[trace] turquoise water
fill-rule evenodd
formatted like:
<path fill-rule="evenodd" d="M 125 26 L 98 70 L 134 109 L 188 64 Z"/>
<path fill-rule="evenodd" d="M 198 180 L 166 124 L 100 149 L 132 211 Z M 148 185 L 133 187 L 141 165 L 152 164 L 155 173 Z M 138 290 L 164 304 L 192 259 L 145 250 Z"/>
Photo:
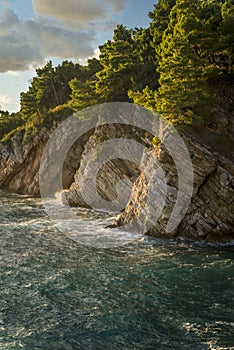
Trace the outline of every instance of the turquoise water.
<path fill-rule="evenodd" d="M 39 200 L 21 197 L 0 194 L 0 270 L 1 274 L 0 297 L 0 349 L 8 350 L 19 349 L 65 350 L 76 349 L 179 349 L 197 350 L 204 349 L 234 349 L 233 332 L 234 321 L 233 312 L 233 264 L 234 249 L 229 246 L 219 247 L 185 243 L 165 242 L 144 238 L 122 247 L 107 249 L 98 249 L 81 246 L 57 231 L 47 217 Z M 77 212 L 82 228 L 93 229 L 105 224 L 108 217 L 83 210 Z"/>

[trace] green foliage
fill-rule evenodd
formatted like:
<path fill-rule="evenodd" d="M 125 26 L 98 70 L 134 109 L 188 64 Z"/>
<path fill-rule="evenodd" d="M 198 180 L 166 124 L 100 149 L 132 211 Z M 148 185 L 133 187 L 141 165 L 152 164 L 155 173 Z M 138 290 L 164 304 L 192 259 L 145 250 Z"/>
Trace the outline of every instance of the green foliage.
<path fill-rule="evenodd" d="M 201 126 L 209 115 L 208 111 L 220 102 L 217 89 L 217 82 L 233 76 L 233 55 L 234 41 L 233 37 L 234 23 L 234 4 L 232 0 L 221 1 L 215 0 L 208 1 L 204 0 L 159 0 L 154 10 L 150 15 L 152 19 L 150 26 L 151 33 L 153 37 L 152 45 L 155 49 L 160 85 L 158 89 L 150 89 L 146 87 L 141 91 L 130 91 L 129 96 L 134 102 L 156 110 L 168 118 L 175 124 L 184 125 Z"/>
<path fill-rule="evenodd" d="M 97 91 L 102 97 L 105 102 L 119 102 L 130 101 L 128 94 L 129 90 L 134 90 L 143 89 L 147 84 L 152 88 L 156 88 L 158 77 L 155 70 L 155 54 L 153 49 L 150 44 L 152 38 L 149 29 L 128 29 L 122 25 L 118 25 L 114 32 L 113 41 L 109 41 L 100 47 L 100 62 L 103 68 L 97 75 L 98 80 L 96 86 Z"/>
<path fill-rule="evenodd" d="M 14 139 L 14 137 L 18 132 L 22 132 L 22 131 L 21 127 L 17 127 L 17 128 L 12 130 L 8 133 L 4 134 L 4 135 L 0 140 L 0 144 L 4 144 L 8 142 L 10 140 Z"/>
<path fill-rule="evenodd" d="M 181 127 L 189 125 L 200 129 L 210 116 L 210 111 L 222 102 L 223 89 L 220 95 L 220 87 L 223 83 L 228 82 L 227 86 L 233 87 L 234 51 L 234 0 L 159 0 L 150 14 L 151 22 L 149 28 L 141 28 L 129 29 L 122 25 L 118 25 L 114 31 L 113 38 L 100 47 L 100 60 L 94 58 L 89 60 L 85 66 L 66 61 L 54 68 L 50 61 L 42 68 L 38 68 L 27 92 L 21 92 L 21 107 L 19 113 L 10 114 L 1 110 L 0 119 L 0 138 L 15 129 L 20 130 L 26 130 L 26 140 L 43 125 L 52 125 L 54 121 L 59 121 L 75 111 L 103 102 L 134 102 L 161 113 L 173 123 Z M 230 111 L 233 106 L 234 96 L 230 96 L 229 101 Z"/>
<path fill-rule="evenodd" d="M 222 21 L 219 26 L 219 44 L 220 52 L 223 56 L 226 66 L 227 69 L 228 67 L 228 72 L 233 74 L 234 68 L 233 64 L 234 60 L 234 39 L 233 35 L 234 31 L 234 4 L 233 0 L 228 0 L 223 3 L 221 7 L 221 11 Z"/>
<path fill-rule="evenodd" d="M 85 66 L 83 66 L 83 71 L 84 73 L 82 79 L 80 78 L 81 81 L 84 82 L 88 81 L 92 83 L 93 82 L 94 84 L 97 80 L 97 78 L 96 74 L 100 71 L 101 71 L 103 67 L 102 66 L 99 60 L 95 58 L 91 58 L 93 59 L 89 59 L 87 65 Z"/>
<path fill-rule="evenodd" d="M 201 23 L 198 19 L 198 1 L 192 2 L 188 0 L 178 0 L 176 4 L 173 8 L 170 13 L 168 26 L 163 35 L 160 47 L 160 58 L 158 71 L 160 75 L 159 83 L 160 87 L 158 91 L 155 95 L 156 99 L 156 106 L 157 110 L 170 118 L 177 119 L 178 123 L 183 122 L 191 124 L 193 119 L 184 116 L 187 110 L 192 110 L 197 107 L 202 107 L 207 104 L 210 97 L 208 90 L 208 85 L 202 65 L 202 60 L 194 51 L 194 43 L 199 35 Z M 191 41 L 190 35 L 192 31 L 194 37 Z"/>
<path fill-rule="evenodd" d="M 132 37 L 132 31 L 123 26 L 118 26 L 114 32 L 113 41 L 109 41 L 102 46 L 100 46 L 100 62 L 103 68 L 97 75 L 98 80 L 96 86 L 98 93 L 103 96 L 105 102 L 112 102 L 116 101 L 120 102 L 129 101 L 128 95 L 128 91 L 131 87 L 132 83 L 132 77 L 134 73 L 134 67 L 135 55 L 133 48 L 134 41 Z"/>
<path fill-rule="evenodd" d="M 144 106 L 149 109 L 155 110 L 156 108 L 155 91 L 151 90 L 150 87 L 146 86 L 142 91 L 135 91 L 131 90 L 128 92 L 129 98 L 130 98 L 135 102 L 133 103 L 138 104 Z"/>
<path fill-rule="evenodd" d="M 176 0 L 158 0 L 157 4 L 155 5 L 154 6 L 154 11 L 150 12 L 149 16 L 152 20 L 150 24 L 150 30 L 152 37 L 152 41 L 151 45 L 154 47 L 156 54 L 159 49 L 159 46 L 162 41 L 162 39 L 163 35 L 169 24 L 169 16 L 172 9 L 175 5 L 176 4 Z"/>
<path fill-rule="evenodd" d="M 152 139 L 152 143 L 155 148 L 157 148 L 161 142 L 161 140 L 159 138 L 155 137 Z"/>
<path fill-rule="evenodd" d="M 189 124 L 193 124 L 196 115 L 201 116 L 204 110 L 213 106 L 217 103 L 217 95 L 215 90 L 210 82 L 215 79 L 219 79 L 221 75 L 229 73 L 230 69 L 229 64 L 231 57 L 227 57 L 221 44 L 224 40 L 220 34 L 220 29 L 223 25 L 222 11 L 223 3 L 216 1 L 201 1 L 177 0 L 176 4 L 172 9 L 169 16 L 169 24 L 163 35 L 160 47 L 160 58 L 158 71 L 160 75 L 160 87 L 156 95 L 156 106 L 158 111 L 180 123 Z"/>
<path fill-rule="evenodd" d="M 0 140 L 6 134 L 7 134 L 12 130 L 13 130 L 17 127 L 22 124 L 22 121 L 20 117 L 19 113 L 14 113 L 10 114 L 8 111 L 4 111 L 0 110 Z"/>
<path fill-rule="evenodd" d="M 26 93 L 21 93 L 21 108 L 20 112 L 23 120 L 27 120 L 32 114 L 36 113 L 39 115 L 44 113 L 50 109 L 63 104 L 67 102 L 70 98 L 71 90 L 69 85 L 69 81 L 77 77 L 84 80 L 85 78 L 86 72 L 85 68 L 79 65 L 72 62 L 65 61 L 61 64 L 53 68 L 51 60 L 42 68 L 38 68 L 36 71 L 37 75 L 38 76 L 34 77 L 28 90 Z"/>
<path fill-rule="evenodd" d="M 45 127 L 49 128 L 50 127 L 55 123 L 60 122 L 64 120 L 73 114 L 74 111 L 71 108 L 68 104 L 64 104 L 51 109 L 45 113 L 44 114 L 40 119 L 34 119 L 35 122 L 34 123 L 35 126 L 40 128 Z"/>
<path fill-rule="evenodd" d="M 11 139 L 17 134 L 22 132 L 24 134 L 23 141 L 25 143 L 30 141 L 43 127 L 50 128 L 53 124 L 57 122 L 61 122 L 73 114 L 74 111 L 67 105 L 61 105 L 49 110 L 42 115 L 35 113 L 29 117 L 25 123 L 20 125 L 16 128 L 12 128 L 10 132 L 1 134 L 0 143 L 6 143 Z"/>
<path fill-rule="evenodd" d="M 92 106 L 98 103 L 99 101 L 99 97 L 96 92 L 94 86 L 87 82 L 82 82 L 76 78 L 69 83 L 70 86 L 72 91 L 71 98 L 70 106 L 76 111 L 78 111 L 87 107 Z"/>

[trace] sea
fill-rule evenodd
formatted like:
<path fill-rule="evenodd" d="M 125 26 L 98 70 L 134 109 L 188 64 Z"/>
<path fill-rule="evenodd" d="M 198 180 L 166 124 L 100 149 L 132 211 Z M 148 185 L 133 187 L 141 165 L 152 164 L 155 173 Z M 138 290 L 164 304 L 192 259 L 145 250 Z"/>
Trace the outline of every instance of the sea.
<path fill-rule="evenodd" d="M 176 241 L 165 241 L 137 235 L 134 240 L 129 240 L 130 233 L 121 234 L 121 244 L 115 246 L 105 247 L 84 244 L 59 230 L 47 214 L 40 199 L 0 192 L 0 349 L 5 350 L 25 349 L 30 350 L 100 350 L 131 349 L 180 350 L 234 349 L 234 297 L 233 268 L 234 244 L 218 245 L 201 242 L 194 243 L 180 239 Z M 92 232 L 92 239 L 113 220 L 113 214 L 97 212 L 92 210 L 76 209 L 75 213 L 78 224 L 77 236 Z"/>

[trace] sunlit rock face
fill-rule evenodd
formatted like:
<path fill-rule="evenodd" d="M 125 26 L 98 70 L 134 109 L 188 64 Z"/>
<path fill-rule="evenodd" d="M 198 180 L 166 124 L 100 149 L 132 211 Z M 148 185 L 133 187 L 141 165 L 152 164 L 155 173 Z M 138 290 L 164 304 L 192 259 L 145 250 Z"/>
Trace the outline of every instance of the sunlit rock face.
<path fill-rule="evenodd" d="M 39 180 L 39 170 L 42 156 L 46 145 L 50 137 L 59 124 L 58 122 L 54 122 L 52 127 L 43 127 L 34 135 L 27 137 L 27 133 L 23 130 L 16 132 L 14 136 L 0 145 L 0 187 L 8 191 L 20 194 L 33 195 L 31 196 L 40 197 Z M 63 172 L 63 179 L 64 188 L 69 188 L 74 180 L 74 175 L 79 165 L 82 154 L 84 150 L 84 146 L 92 133 L 92 131 L 75 143 L 68 153 L 64 163 Z M 58 173 L 58 169 L 54 169 L 54 173 L 53 176 L 56 177 Z M 60 141 L 58 139 L 56 147 L 59 149 L 60 145 Z"/>
<path fill-rule="evenodd" d="M 62 199 L 71 206 L 89 207 L 80 193 L 79 183 L 78 179 L 82 158 L 98 143 L 121 136 L 125 133 L 126 138 L 132 138 L 144 144 L 159 162 L 163 169 L 166 176 L 167 188 L 166 202 L 162 214 L 151 228 L 146 233 L 155 237 L 168 238 L 184 237 L 194 240 L 200 240 L 224 242 L 234 240 L 234 167 L 231 161 L 217 153 L 212 152 L 200 142 L 184 135 L 183 139 L 189 151 L 192 161 L 194 174 L 193 195 L 187 213 L 173 232 L 167 232 L 166 226 L 176 202 L 178 187 L 177 171 L 173 160 L 162 143 L 152 149 L 151 137 L 143 132 L 132 128 L 123 130 L 121 125 L 115 125 L 114 127 L 108 128 L 103 127 L 96 130 L 92 130 L 74 144 L 68 153 L 63 168 L 63 184 L 64 190 L 62 194 Z M 50 129 L 45 127 L 29 139 L 26 139 L 23 131 L 16 133 L 13 138 L 0 146 L 0 187 L 11 192 L 36 196 L 40 196 L 39 183 L 39 167 L 44 148 L 50 136 L 57 126 L 55 122 Z M 141 208 L 146 206 L 148 191 L 146 178 L 136 165 L 126 160 L 117 159 L 105 164 L 100 171 L 96 182 L 98 193 L 107 201 L 114 201 L 117 195 L 116 186 L 120 180 L 127 178 L 133 183 L 132 193 L 124 210 L 117 219 L 115 225 L 120 226 L 126 225 L 139 215 Z M 145 166 L 153 176 L 154 172 L 153 164 L 149 162 Z M 88 177 L 92 178 L 93 174 L 89 173 Z M 157 191 L 154 199 L 157 201 Z M 147 211 L 144 219 L 147 221 Z M 57 176 L 56 170 L 53 176 Z"/>
<path fill-rule="evenodd" d="M 234 239 L 234 167 L 232 162 L 217 154 L 212 153 L 196 141 L 183 137 L 190 153 L 193 166 L 194 176 L 193 194 L 190 205 L 186 214 L 177 228 L 171 232 L 166 232 L 166 225 L 171 214 L 176 201 L 178 188 L 175 164 L 162 143 L 154 152 L 166 174 L 168 188 L 165 208 L 162 215 L 148 233 L 153 236 L 163 238 L 185 237 L 194 240 L 219 241 L 229 241 Z M 142 207 L 144 207 L 148 195 L 147 183 L 143 174 L 137 180 L 133 188 L 132 197 L 125 210 L 116 221 L 117 226 L 125 225 L 133 220 L 139 213 Z M 147 214 L 144 219 L 147 221 Z"/>
<path fill-rule="evenodd" d="M 20 194 L 27 194 L 37 196 L 39 195 L 38 170 L 39 170 L 40 161 L 45 143 L 49 136 L 48 130 L 44 127 L 40 133 L 30 140 L 25 140 L 25 135 L 23 131 L 18 132 L 15 136 L 0 146 L 0 185 L 3 189 Z"/>

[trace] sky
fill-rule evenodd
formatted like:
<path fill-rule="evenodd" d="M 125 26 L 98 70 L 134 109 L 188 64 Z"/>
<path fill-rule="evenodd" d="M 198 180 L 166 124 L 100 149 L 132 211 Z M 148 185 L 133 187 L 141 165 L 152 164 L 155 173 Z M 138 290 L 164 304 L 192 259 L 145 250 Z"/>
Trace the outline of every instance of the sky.
<path fill-rule="evenodd" d="M 19 110 L 19 102 L 20 92 L 27 91 L 30 81 L 35 74 L 35 68 L 41 67 L 50 59 L 55 66 L 63 60 L 72 60 L 84 64 L 87 59 L 98 55 L 97 47 L 107 40 L 112 39 L 113 31 L 117 24 L 125 24 L 128 28 L 137 27 L 146 27 L 149 23 L 148 12 L 153 10 L 156 0 L 0 0 L 0 109 L 15 112 Z"/>

